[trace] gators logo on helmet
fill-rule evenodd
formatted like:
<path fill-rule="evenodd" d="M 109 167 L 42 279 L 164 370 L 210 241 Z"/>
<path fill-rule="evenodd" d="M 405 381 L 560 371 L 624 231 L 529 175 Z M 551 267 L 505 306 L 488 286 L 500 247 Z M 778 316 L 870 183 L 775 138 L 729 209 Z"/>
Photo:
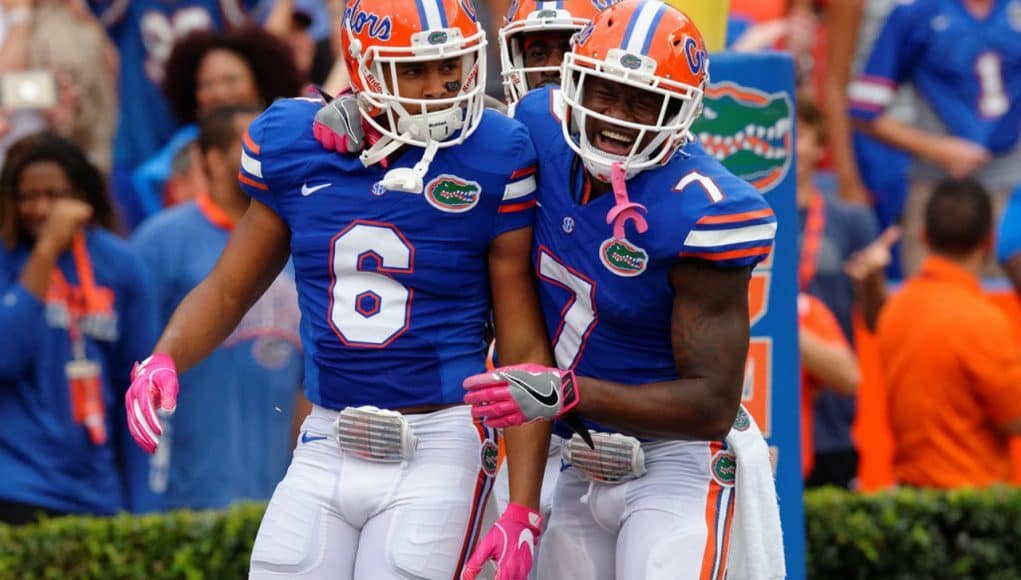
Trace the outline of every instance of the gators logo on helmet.
<path fill-rule="evenodd" d="M 720 160 L 728 170 L 755 186 L 762 193 L 767 193 L 783 181 L 790 169 L 793 156 L 793 107 L 789 97 L 783 93 L 769 94 L 729 82 L 712 84 L 705 92 L 703 116 L 692 125 L 692 132 L 698 136 L 706 152 Z"/>

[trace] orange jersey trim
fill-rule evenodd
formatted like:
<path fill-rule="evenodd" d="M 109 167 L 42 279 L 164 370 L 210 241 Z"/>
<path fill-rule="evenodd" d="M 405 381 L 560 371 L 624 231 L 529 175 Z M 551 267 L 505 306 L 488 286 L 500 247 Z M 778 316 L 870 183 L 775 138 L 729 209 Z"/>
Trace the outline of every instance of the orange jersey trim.
<path fill-rule="evenodd" d="M 713 216 L 704 216 L 698 220 L 697 224 L 711 225 L 718 224 L 726 224 L 746 221 L 770 217 L 773 215 L 773 211 L 768 208 L 766 209 L 732 214 Z"/>
<path fill-rule="evenodd" d="M 239 172 L 238 177 L 239 181 L 245 184 L 250 186 L 261 190 L 268 191 L 268 186 L 264 184 L 251 179 Z"/>
<path fill-rule="evenodd" d="M 771 250 L 771 245 L 764 247 L 758 247 L 734 250 L 716 253 L 708 252 L 684 252 L 680 253 L 680 257 L 690 257 L 711 260 L 723 260 L 734 259 L 753 256 L 768 255 Z"/>
<path fill-rule="evenodd" d="M 247 130 L 246 130 L 242 137 L 245 147 L 249 149 L 253 153 L 257 155 L 260 154 L 261 147 L 253 141 L 249 134 Z"/>
<path fill-rule="evenodd" d="M 498 213 L 511 213 L 526 210 L 536 206 L 537 203 L 535 199 L 527 201 L 503 206 L 499 207 Z"/>

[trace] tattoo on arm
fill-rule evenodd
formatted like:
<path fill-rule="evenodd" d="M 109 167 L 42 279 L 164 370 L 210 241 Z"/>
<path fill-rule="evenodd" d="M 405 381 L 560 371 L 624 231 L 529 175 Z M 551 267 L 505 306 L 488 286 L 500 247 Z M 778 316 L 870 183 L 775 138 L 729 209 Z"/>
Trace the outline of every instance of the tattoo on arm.
<path fill-rule="evenodd" d="M 675 363 L 681 379 L 701 379 L 714 389 L 706 395 L 724 405 L 733 406 L 739 401 L 749 338 L 748 282 L 750 275 L 750 268 L 730 269 L 718 268 L 706 262 L 693 260 L 679 263 L 670 274 L 675 293 L 671 327 Z"/>

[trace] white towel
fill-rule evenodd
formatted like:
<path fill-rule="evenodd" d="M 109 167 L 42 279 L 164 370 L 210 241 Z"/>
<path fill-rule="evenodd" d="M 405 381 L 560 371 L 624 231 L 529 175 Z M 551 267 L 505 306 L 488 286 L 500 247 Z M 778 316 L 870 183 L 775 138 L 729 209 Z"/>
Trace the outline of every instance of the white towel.
<path fill-rule="evenodd" d="M 736 504 L 729 551 L 727 577 L 731 580 L 772 580 L 786 578 L 786 571 L 778 502 L 768 446 L 753 418 L 742 405 L 737 419 L 726 439 L 726 443 L 736 456 Z"/>

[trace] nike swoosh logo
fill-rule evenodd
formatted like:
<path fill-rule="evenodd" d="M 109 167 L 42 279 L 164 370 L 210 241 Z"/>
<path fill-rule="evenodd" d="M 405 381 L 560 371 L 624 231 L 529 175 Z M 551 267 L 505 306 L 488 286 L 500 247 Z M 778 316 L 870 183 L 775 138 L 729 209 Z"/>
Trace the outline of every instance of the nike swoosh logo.
<path fill-rule="evenodd" d="M 318 186 L 309 187 L 308 184 L 303 184 L 301 190 L 301 196 L 308 196 L 320 190 L 330 186 L 333 183 L 325 183 L 327 184 L 316 185 Z"/>
<path fill-rule="evenodd" d="M 518 386 L 530 394 L 534 398 L 541 403 L 547 406 L 555 406 L 559 400 L 559 396 L 556 392 L 556 385 L 552 378 L 549 384 L 550 387 L 548 393 L 540 393 L 535 390 L 526 382 L 508 374 L 501 373 L 504 379 Z"/>
<path fill-rule="evenodd" d="M 533 550 L 534 540 L 534 535 L 531 531 L 527 529 L 523 529 L 520 534 L 517 543 L 517 547 L 520 548 L 523 544 L 527 545 L 530 554 Z"/>
<path fill-rule="evenodd" d="M 313 441 L 324 440 L 328 438 L 325 436 L 312 436 L 307 432 L 303 432 L 301 438 L 301 444 L 307 444 Z"/>

